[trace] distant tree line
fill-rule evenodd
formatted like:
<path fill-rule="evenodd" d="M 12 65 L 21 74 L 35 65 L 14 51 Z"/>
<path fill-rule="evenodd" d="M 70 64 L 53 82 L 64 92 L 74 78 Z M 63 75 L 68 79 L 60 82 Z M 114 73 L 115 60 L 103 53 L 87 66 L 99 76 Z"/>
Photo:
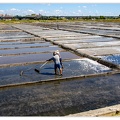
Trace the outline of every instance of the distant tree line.
<path fill-rule="evenodd" d="M 31 14 L 33 15 L 23 16 L 18 16 L 20 15 L 12 16 L 6 16 L 8 17 L 4 16 L 1 16 L 0 18 L 1 20 L 10 19 L 21 20 L 25 19 L 34 20 L 71 20 L 86 19 L 86 20 L 93 19 L 116 19 L 120 18 L 120 14 L 119 16 L 46 16 Z"/>

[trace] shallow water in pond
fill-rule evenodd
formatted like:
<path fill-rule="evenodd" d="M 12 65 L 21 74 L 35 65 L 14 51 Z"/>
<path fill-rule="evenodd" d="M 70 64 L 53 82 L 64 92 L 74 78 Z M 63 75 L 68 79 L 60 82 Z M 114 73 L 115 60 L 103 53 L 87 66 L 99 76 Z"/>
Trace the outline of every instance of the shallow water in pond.
<path fill-rule="evenodd" d="M 0 59 L 0 64 L 5 64 L 20 63 L 25 63 L 37 61 L 44 61 L 50 59 L 52 57 L 52 53 L 42 53 L 40 54 L 28 54 L 24 55 L 12 56 L 0 56 L 1 61 Z M 63 59 L 76 59 L 80 58 L 80 57 L 72 53 L 68 52 L 61 52 L 61 55 Z"/>
<path fill-rule="evenodd" d="M 109 61 L 115 64 L 120 65 L 120 55 L 119 54 L 115 55 L 104 56 L 100 57 L 105 60 Z"/>
<path fill-rule="evenodd" d="M 11 40 L 15 39 L 26 38 L 31 38 L 35 36 L 30 34 L 29 34 L 25 32 L 0 32 L 0 38 L 1 40 L 5 40 L 8 39 L 8 43 L 10 38 L 10 40 L 13 39 Z"/>
<path fill-rule="evenodd" d="M 12 44 L 12 41 L 9 45 L 8 41 L 5 45 L 5 43 L 0 43 L 0 48 L 5 48 L 9 49 L 10 48 L 15 48 L 13 49 L 18 48 L 31 47 L 44 47 L 53 45 L 48 42 L 42 42 L 38 43 L 40 42 L 36 43 L 38 42 L 34 43 L 16 43 L 18 42 L 14 43 L 14 41 Z"/>
<path fill-rule="evenodd" d="M 26 86 L 18 87 L 14 88 L 0 89 L 0 115 L 3 116 L 63 116 L 67 115 L 81 112 L 91 110 L 108 106 L 118 104 L 120 104 L 120 81 L 119 79 L 120 75 L 118 74 L 116 75 L 101 77 L 89 78 L 79 79 L 67 81 L 60 81 L 51 83 L 34 85 L 32 86 Z"/>
<path fill-rule="evenodd" d="M 33 48 L 25 48 L 19 49 L 15 48 L 17 49 L 4 50 L 0 50 L 0 54 L 2 55 L 7 54 L 16 54 L 29 53 L 27 54 L 34 52 L 46 52 L 58 50 L 60 50 L 62 49 L 57 46 L 50 46 L 52 47 L 47 46 L 47 47 Z"/>
<path fill-rule="evenodd" d="M 40 69 L 40 67 L 42 64 L 31 65 L 27 66 L 22 66 L 7 68 L 1 68 L 0 70 L 1 76 L 0 81 L 0 85 L 19 83 L 27 82 L 31 81 L 35 81 L 51 79 L 59 78 L 70 77 L 84 75 L 100 73 L 102 73 L 110 71 L 110 69 L 102 65 L 98 64 L 98 63 L 88 59 L 78 59 L 74 60 L 63 62 L 64 67 L 63 71 L 63 75 L 62 76 L 56 75 L 54 73 L 54 67 L 53 63 L 49 63 L 45 65 L 45 66 Z M 40 74 L 35 72 L 34 70 L 35 68 L 39 70 L 40 70 Z M 24 71 L 24 72 L 23 76 L 20 76 L 20 71 Z"/>
<path fill-rule="evenodd" d="M 12 39 L 25 38 L 30 38 L 35 36 L 29 35 L 22 35 L 20 36 L 6 36 L 0 37 L 0 39 L 5 40 L 3 39 Z M 9 41 L 10 40 L 8 40 L 8 41 Z"/>

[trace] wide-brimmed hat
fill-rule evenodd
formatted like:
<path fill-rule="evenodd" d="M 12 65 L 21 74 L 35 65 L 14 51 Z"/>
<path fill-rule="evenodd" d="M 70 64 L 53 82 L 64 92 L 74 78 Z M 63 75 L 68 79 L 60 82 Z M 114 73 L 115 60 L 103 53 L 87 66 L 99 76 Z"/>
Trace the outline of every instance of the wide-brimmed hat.
<path fill-rule="evenodd" d="M 59 50 L 54 51 L 57 53 L 55 54 L 60 54 L 59 51 Z"/>

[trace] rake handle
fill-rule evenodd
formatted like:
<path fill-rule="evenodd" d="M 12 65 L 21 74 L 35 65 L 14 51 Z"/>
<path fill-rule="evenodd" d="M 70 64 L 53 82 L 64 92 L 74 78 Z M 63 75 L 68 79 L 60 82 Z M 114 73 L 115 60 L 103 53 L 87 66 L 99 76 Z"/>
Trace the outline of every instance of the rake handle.
<path fill-rule="evenodd" d="M 48 61 L 46 61 L 40 68 L 40 69 L 46 64 L 47 64 Z"/>

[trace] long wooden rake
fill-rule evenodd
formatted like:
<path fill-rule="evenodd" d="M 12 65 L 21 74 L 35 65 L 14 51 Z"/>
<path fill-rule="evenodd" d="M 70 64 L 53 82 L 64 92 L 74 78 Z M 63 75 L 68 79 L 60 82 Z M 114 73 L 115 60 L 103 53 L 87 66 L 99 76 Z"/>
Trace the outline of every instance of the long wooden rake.
<path fill-rule="evenodd" d="M 41 65 L 40 69 L 45 65 L 46 65 L 48 61 L 45 62 L 45 63 Z M 40 73 L 40 70 L 39 70 L 35 68 L 35 70 L 34 68 L 35 72 Z"/>

